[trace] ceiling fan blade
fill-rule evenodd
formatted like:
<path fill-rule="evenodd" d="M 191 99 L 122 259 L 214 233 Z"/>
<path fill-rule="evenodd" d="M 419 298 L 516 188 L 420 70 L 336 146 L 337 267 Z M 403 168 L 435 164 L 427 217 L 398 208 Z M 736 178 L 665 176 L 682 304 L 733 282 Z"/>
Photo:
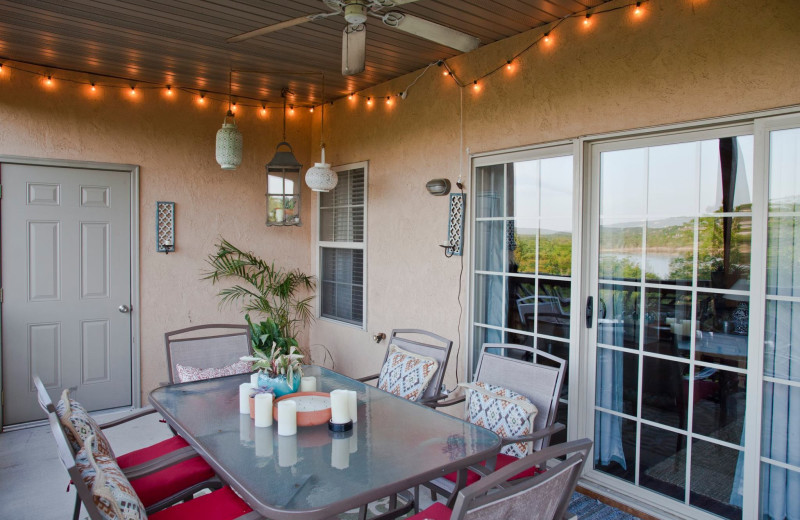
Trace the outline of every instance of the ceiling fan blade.
<path fill-rule="evenodd" d="M 419 1 L 420 0 L 374 0 L 375 3 L 379 4 L 383 8 L 389 8 L 401 5 L 412 3 Z"/>
<path fill-rule="evenodd" d="M 343 31 L 342 48 L 342 74 L 346 76 L 357 74 L 365 70 L 366 29 L 366 24 L 346 25 Z"/>
<path fill-rule="evenodd" d="M 327 15 L 329 13 L 319 13 L 321 14 L 310 15 L 288 20 L 275 24 L 271 25 L 232 37 L 227 39 L 227 43 L 235 43 L 273 32 L 318 19 L 323 14 Z"/>
<path fill-rule="evenodd" d="M 439 24 L 411 15 L 393 11 L 385 14 L 382 18 L 383 23 L 391 27 L 463 52 L 468 52 L 477 48 L 480 44 L 480 40 L 475 37 Z"/>

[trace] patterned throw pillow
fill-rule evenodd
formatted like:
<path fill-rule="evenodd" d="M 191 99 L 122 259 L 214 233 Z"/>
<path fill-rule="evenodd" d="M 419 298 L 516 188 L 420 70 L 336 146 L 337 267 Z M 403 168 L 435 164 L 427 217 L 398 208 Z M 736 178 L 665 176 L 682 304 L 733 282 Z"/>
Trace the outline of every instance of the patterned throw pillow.
<path fill-rule="evenodd" d="M 533 430 L 533 423 L 538 411 L 535 405 L 525 396 L 501 387 L 481 382 L 461 383 L 459 385 L 469 390 L 468 401 L 468 422 L 489 429 L 504 438 L 530 434 Z M 530 443 L 515 443 L 503 447 L 500 452 L 520 459 L 530 453 L 531 449 Z"/>
<path fill-rule="evenodd" d="M 56 412 L 60 422 L 64 425 L 66 435 L 75 453 L 79 452 L 84 446 L 87 438 L 93 435 L 96 437 L 96 452 L 108 457 L 115 458 L 114 453 L 106 437 L 97 423 L 82 405 L 69 397 L 69 389 L 65 389 L 62 394 L 61 399 L 56 405 Z"/>
<path fill-rule="evenodd" d="M 203 380 L 239 374 L 246 373 L 251 371 L 251 362 L 247 361 L 238 361 L 230 365 L 218 368 L 208 368 L 204 369 L 176 364 L 176 370 L 178 374 L 178 378 L 180 383 Z"/>
<path fill-rule="evenodd" d="M 438 362 L 434 359 L 409 352 L 402 349 L 393 343 L 390 347 L 388 356 L 381 370 L 378 382 L 378 388 L 412 401 L 418 400 L 423 395 L 438 367 Z"/>
<path fill-rule="evenodd" d="M 76 465 L 80 472 L 82 478 L 92 493 L 94 502 L 104 520 L 147 520 L 145 508 L 126 477 L 118 465 L 115 459 L 93 452 L 93 450 L 84 448 L 76 456 Z M 95 443 L 95 436 L 89 436 L 86 440 L 87 447 L 91 448 Z"/>

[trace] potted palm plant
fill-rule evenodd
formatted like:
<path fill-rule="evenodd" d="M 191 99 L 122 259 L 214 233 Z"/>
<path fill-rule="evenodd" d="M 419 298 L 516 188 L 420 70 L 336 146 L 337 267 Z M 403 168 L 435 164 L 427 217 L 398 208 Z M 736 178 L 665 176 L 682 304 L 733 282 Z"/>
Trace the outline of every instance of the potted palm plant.
<path fill-rule="evenodd" d="M 308 325 L 313 318 L 311 307 L 315 285 L 314 277 L 305 274 L 298 269 L 287 270 L 276 267 L 273 263 L 268 263 L 251 252 L 241 250 L 223 238 L 216 246 L 216 252 L 207 257 L 207 262 L 210 267 L 203 275 L 203 279 L 208 280 L 215 284 L 224 280 L 236 280 L 235 285 L 221 289 L 219 293 L 221 306 L 238 302 L 242 302 L 243 311 L 260 313 L 267 317 L 266 321 L 256 324 L 251 321 L 247 313 L 246 318 L 250 326 L 254 351 L 262 350 L 262 354 L 267 355 L 266 348 L 272 348 L 272 342 L 277 343 L 280 353 L 289 354 L 290 347 L 299 347 L 296 339 L 301 327 Z"/>

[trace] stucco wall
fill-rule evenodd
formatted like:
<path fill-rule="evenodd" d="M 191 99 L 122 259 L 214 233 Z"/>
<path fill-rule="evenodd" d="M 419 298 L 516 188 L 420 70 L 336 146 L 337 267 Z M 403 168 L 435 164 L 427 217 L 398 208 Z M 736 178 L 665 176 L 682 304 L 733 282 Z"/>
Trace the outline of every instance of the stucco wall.
<path fill-rule="evenodd" d="M 194 96 L 180 91 L 168 98 L 163 89 L 141 90 L 133 99 L 125 90 L 100 87 L 95 94 L 87 86 L 57 80 L 48 89 L 40 78 L 4 67 L 0 80 L 0 155 L 10 155 L 140 165 L 140 308 L 141 334 L 142 397 L 167 377 L 163 332 L 202 323 L 243 322 L 242 314 L 234 308 L 218 309 L 217 288 L 199 279 L 205 260 L 220 236 L 281 266 L 298 267 L 309 273 L 309 226 L 279 228 L 265 226 L 265 163 L 271 159 L 282 132 L 281 109 L 271 111 L 265 120 L 255 108 L 246 108 L 236 117 L 244 138 L 243 164 L 235 171 L 222 171 L 214 160 L 215 132 L 220 128 L 227 105 L 210 99 L 201 107 Z M 176 251 L 168 255 L 155 252 L 155 201 L 176 201 Z M 298 110 L 287 124 L 287 138 L 301 163 L 309 164 L 308 131 L 311 117 Z M 58 77 L 86 81 L 86 77 L 57 73 Z M 301 218 L 306 221 L 311 211 L 306 201 Z M 303 197 L 310 197 L 310 190 L 304 189 Z"/>
<path fill-rule="evenodd" d="M 552 32 L 553 44 L 535 46 L 507 69 L 479 82 L 482 89 L 463 88 L 463 148 L 475 153 L 513 148 L 583 136 L 800 104 L 800 4 L 795 0 L 732 0 L 724 2 L 677 0 L 653 0 L 643 4 L 644 14 L 636 18 L 631 7 L 593 17 L 587 30 L 580 19 L 569 19 Z M 346 373 L 367 374 L 379 367 L 386 346 L 370 342 L 371 334 L 402 327 L 425 328 L 457 340 L 459 311 L 457 297 L 460 266 L 458 258 L 445 259 L 439 244 L 445 237 L 447 198 L 429 196 L 424 187 L 429 178 L 448 177 L 454 185 L 459 173 L 468 176 L 468 157 L 459 157 L 460 142 L 459 89 L 434 66 L 408 91 L 407 98 L 386 106 L 384 96 L 403 91 L 421 71 L 361 93 L 377 100 L 370 108 L 363 97 L 356 102 L 337 100 L 326 121 L 327 152 L 334 165 L 369 159 L 368 258 L 368 332 L 320 321 L 312 330 L 312 341 L 324 343 L 335 351 L 337 367 Z M 477 50 L 449 62 L 456 74 L 469 81 L 503 64 L 544 32 L 538 29 Z M 463 305 L 461 367 L 467 350 L 467 272 L 461 285 Z M 452 387 L 456 376 L 453 356 L 446 381 Z"/>
<path fill-rule="evenodd" d="M 424 186 L 431 177 L 468 178 L 467 146 L 472 153 L 510 148 L 611 131 L 638 128 L 796 104 L 800 104 L 800 9 L 797 0 L 650 0 L 641 19 L 632 18 L 632 8 L 594 17 L 588 31 L 578 19 L 568 20 L 554 31 L 552 46 L 536 46 L 519 59 L 510 73 L 504 69 L 481 82 L 482 90 L 463 89 L 463 148 L 461 144 L 460 90 L 434 66 L 409 90 L 407 98 L 387 106 L 382 98 L 403 91 L 422 70 L 364 92 L 356 103 L 343 98 L 326 108 L 325 131 L 328 158 L 334 165 L 369 160 L 369 199 L 367 217 L 368 331 L 318 320 L 310 330 L 310 344 L 323 344 L 333 352 L 337 370 L 353 375 L 365 375 L 378 369 L 387 345 L 372 343 L 371 335 L 404 327 L 427 329 L 461 342 L 462 380 L 468 312 L 468 268 L 461 281 L 463 314 L 459 330 L 459 257 L 446 259 L 439 245 L 446 237 L 447 197 L 431 197 Z M 216 237 L 223 236 L 283 265 L 315 272 L 317 253 L 315 239 L 317 196 L 304 190 L 303 227 L 280 229 L 264 227 L 264 166 L 281 136 L 279 110 L 263 121 L 252 108 L 238 117 L 245 141 L 244 164 L 235 172 L 222 172 L 213 160 L 213 140 L 225 110 L 220 102 L 201 109 L 188 94 L 179 93 L 170 101 L 159 91 L 144 91 L 133 102 L 123 90 L 104 90 L 92 99 L 86 87 L 58 82 L 50 92 L 33 77 L 5 69 L 0 79 L 0 154 L 134 164 L 141 165 L 141 258 L 142 388 L 145 393 L 165 377 L 162 332 L 196 323 L 241 320 L 238 310 L 217 310 L 216 289 L 197 279 Z M 479 49 L 449 62 L 460 77 L 470 80 L 503 63 L 542 33 L 538 29 Z M 167 256 L 154 252 L 154 201 L 177 201 L 178 251 Z M 318 157 L 319 110 L 313 120 L 301 112 L 287 126 L 297 156 L 306 166 Z M 453 355 L 446 383 L 454 385 L 456 363 Z M 376 101 L 368 108 L 364 97 L 372 95 Z"/>

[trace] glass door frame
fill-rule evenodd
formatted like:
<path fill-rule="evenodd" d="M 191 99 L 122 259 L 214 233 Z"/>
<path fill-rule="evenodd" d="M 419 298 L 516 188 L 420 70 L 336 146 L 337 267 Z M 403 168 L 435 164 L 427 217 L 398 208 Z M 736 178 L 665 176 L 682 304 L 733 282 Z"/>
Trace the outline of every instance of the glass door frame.
<path fill-rule="evenodd" d="M 477 361 L 472 346 L 474 341 L 475 319 L 475 285 L 472 280 L 476 274 L 475 267 L 476 250 L 475 229 L 476 218 L 474 210 L 477 206 L 477 193 L 475 189 L 476 169 L 481 167 L 572 155 L 572 186 L 573 192 L 572 215 L 572 242 L 570 288 L 572 300 L 581 301 L 578 297 L 581 284 L 580 255 L 582 228 L 582 213 L 579 202 L 582 198 L 583 183 L 581 170 L 580 143 L 576 140 L 549 143 L 507 151 L 476 154 L 470 155 L 470 195 L 468 209 L 470 215 L 468 232 L 470 237 L 468 268 L 468 294 L 469 310 L 466 324 L 467 330 L 466 380 L 471 380 L 473 372 L 472 368 Z M 578 438 L 582 400 L 578 398 L 580 394 L 581 374 L 578 369 L 570 369 L 568 382 L 570 390 L 567 420 L 567 438 Z M 570 319 L 570 336 L 568 342 L 570 355 L 567 361 L 569 367 L 579 367 L 581 325 L 583 316 L 582 305 L 571 308 Z M 503 267 L 503 295 L 507 294 L 509 272 L 504 272 L 508 264 L 508 251 L 504 246 L 502 263 Z M 490 327 L 504 334 L 509 329 L 504 325 L 500 327 Z M 501 323 L 506 323 L 506 309 L 503 305 Z M 504 216 L 495 218 L 505 222 L 508 218 L 504 210 Z"/>
<path fill-rule="evenodd" d="M 586 246 L 581 255 L 584 280 L 581 293 L 584 304 L 590 295 L 597 303 L 599 295 L 599 252 L 600 154 L 605 152 L 745 135 L 755 135 L 752 119 L 738 124 L 724 124 L 703 128 L 693 128 L 687 124 L 683 130 L 667 131 L 645 135 L 631 135 L 605 139 L 583 139 L 585 182 L 583 203 L 584 215 L 584 242 Z M 765 205 L 763 186 L 766 173 L 759 159 L 759 147 L 756 143 L 754 161 L 752 207 L 751 277 L 747 376 L 744 459 L 744 489 L 756 489 L 758 482 L 758 467 L 753 465 L 753 459 L 760 451 L 760 431 L 753 410 L 760 410 L 764 304 L 763 300 L 765 282 L 762 278 L 767 245 L 762 233 L 756 233 L 755 229 L 762 229 L 767 224 L 760 212 Z M 593 464 L 587 464 L 584 479 L 616 492 L 617 498 L 629 496 L 653 505 L 664 512 L 676 512 L 690 518 L 716 519 L 720 517 L 687 504 L 626 482 L 593 469 Z M 597 312 L 595 311 L 591 328 L 580 326 L 582 351 L 580 371 L 584 376 L 581 400 L 584 405 L 581 424 L 581 436 L 594 438 L 597 346 Z M 744 497 L 743 518 L 755 518 L 758 503 L 751 492 Z M 695 364 L 695 359 L 688 359 L 691 374 Z M 638 394 L 642 392 L 641 376 L 638 383 Z M 687 290 L 697 290 L 692 284 Z"/>

